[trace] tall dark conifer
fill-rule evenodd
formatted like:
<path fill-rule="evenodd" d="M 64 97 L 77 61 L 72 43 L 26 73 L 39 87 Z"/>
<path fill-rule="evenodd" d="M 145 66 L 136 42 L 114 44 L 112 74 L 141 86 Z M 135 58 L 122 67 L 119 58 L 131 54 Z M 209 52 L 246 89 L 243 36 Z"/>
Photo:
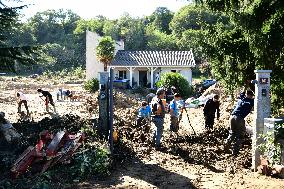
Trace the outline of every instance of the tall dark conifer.
<path fill-rule="evenodd" d="M 38 47 L 26 46 L 8 46 L 5 41 L 9 38 L 11 29 L 17 21 L 18 17 L 18 11 L 26 6 L 12 7 L 7 6 L 3 3 L 4 2 L 0 0 L 0 71 L 11 71 L 15 72 L 15 64 L 16 62 L 20 64 L 29 65 L 34 64 L 36 60 L 37 55 L 34 53 Z"/>

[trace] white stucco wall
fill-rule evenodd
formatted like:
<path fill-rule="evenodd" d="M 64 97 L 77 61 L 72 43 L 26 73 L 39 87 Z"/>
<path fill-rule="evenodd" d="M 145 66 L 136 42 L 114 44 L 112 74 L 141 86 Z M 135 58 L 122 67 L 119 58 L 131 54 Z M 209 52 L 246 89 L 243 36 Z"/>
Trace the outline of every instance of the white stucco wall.
<path fill-rule="evenodd" d="M 103 72 L 104 70 L 103 64 L 97 60 L 96 55 L 96 48 L 99 43 L 101 37 L 95 33 L 90 31 L 86 31 L 86 79 L 88 80 L 94 78 L 100 79 L 99 78 L 99 72 Z M 115 45 L 115 55 L 118 50 L 124 50 L 124 45 L 123 41 L 117 41 Z"/>
<path fill-rule="evenodd" d="M 186 78 L 190 85 L 192 84 L 192 71 L 190 67 L 183 68 L 177 67 L 173 67 L 167 68 L 163 67 L 162 69 L 161 67 L 161 74 L 168 72 L 171 72 L 171 70 L 177 70 L 177 72 L 180 71 L 180 74 L 184 76 Z M 158 69 L 156 70 L 154 75 L 156 74 L 157 70 L 160 70 Z"/>
<path fill-rule="evenodd" d="M 191 68 L 187 67 L 187 68 L 173 67 L 169 68 L 162 67 L 164 68 L 157 68 L 154 72 L 154 80 L 155 82 L 155 77 L 157 72 L 161 73 L 160 74 L 160 75 L 167 72 L 171 72 L 171 70 L 179 70 L 180 73 L 186 78 L 190 85 L 192 84 L 192 72 Z M 151 72 L 149 69 L 145 68 L 135 68 L 133 71 L 133 83 L 135 83 L 135 81 L 138 85 L 139 77 L 139 71 L 146 71 L 148 72 L 147 77 L 148 83 L 152 82 L 151 81 Z M 118 71 L 126 70 L 127 78 L 128 79 L 130 79 L 130 73 L 128 69 L 121 67 L 119 68 L 114 68 L 114 77 L 117 73 L 118 76 Z"/>
<path fill-rule="evenodd" d="M 99 75 L 98 72 L 102 72 L 104 70 L 103 65 L 103 64 L 98 61 L 95 55 L 95 49 L 98 44 L 101 37 L 95 33 L 88 31 L 86 31 L 86 79 L 88 80 L 94 78 L 95 78 L 99 79 Z"/>

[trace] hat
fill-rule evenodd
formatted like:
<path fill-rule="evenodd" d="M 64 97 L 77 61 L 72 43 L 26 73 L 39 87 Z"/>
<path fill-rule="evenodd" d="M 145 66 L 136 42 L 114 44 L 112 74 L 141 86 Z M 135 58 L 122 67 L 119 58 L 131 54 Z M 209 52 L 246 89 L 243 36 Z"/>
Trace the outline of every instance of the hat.
<path fill-rule="evenodd" d="M 5 113 L 4 112 L 0 112 L 0 117 L 4 117 L 3 118 L 5 117 Z"/>
<path fill-rule="evenodd" d="M 166 91 L 162 88 L 159 88 L 156 93 L 157 97 L 158 96 L 164 93 Z"/>

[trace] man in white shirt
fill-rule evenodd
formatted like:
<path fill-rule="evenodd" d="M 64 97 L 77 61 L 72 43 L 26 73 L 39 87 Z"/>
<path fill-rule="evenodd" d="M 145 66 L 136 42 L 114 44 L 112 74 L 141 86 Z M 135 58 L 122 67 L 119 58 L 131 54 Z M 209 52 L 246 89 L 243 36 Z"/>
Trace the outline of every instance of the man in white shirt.
<path fill-rule="evenodd" d="M 27 111 L 27 116 L 29 113 L 29 112 L 27 104 L 27 97 L 21 92 L 17 92 L 18 104 L 18 113 L 21 113 L 21 107 L 22 103 L 23 103 Z"/>

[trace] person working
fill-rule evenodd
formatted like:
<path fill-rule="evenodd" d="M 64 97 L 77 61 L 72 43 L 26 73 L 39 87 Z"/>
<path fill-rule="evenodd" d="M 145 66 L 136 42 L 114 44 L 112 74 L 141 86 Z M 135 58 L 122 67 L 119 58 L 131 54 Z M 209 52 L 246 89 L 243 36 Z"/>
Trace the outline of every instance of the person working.
<path fill-rule="evenodd" d="M 251 111 L 254 105 L 254 95 L 252 91 L 247 89 L 246 96 L 244 96 L 244 92 L 240 94 L 240 99 L 238 100 L 237 105 L 231 114 L 230 119 L 230 133 L 228 138 L 227 138 L 224 150 L 228 152 L 230 148 L 233 141 L 234 142 L 233 153 L 234 155 L 238 155 L 240 148 L 240 146 L 244 137 L 246 131 L 245 124 L 245 118 Z"/>
<path fill-rule="evenodd" d="M 205 129 L 213 129 L 214 122 L 216 110 L 217 112 L 217 119 L 219 119 L 220 115 L 220 108 L 219 110 L 220 104 L 218 100 L 219 100 L 219 97 L 216 93 L 213 98 L 214 99 L 209 99 L 206 103 L 203 110 L 204 115 L 205 119 Z"/>
<path fill-rule="evenodd" d="M 44 91 L 41 89 L 36 90 L 43 95 L 39 97 L 41 97 L 44 96 L 45 98 L 46 111 L 49 112 L 49 110 L 48 103 L 49 103 L 53 106 L 54 110 L 54 112 L 56 112 L 55 105 L 51 94 L 47 91 Z"/>
<path fill-rule="evenodd" d="M 18 103 L 18 113 L 21 113 L 21 106 L 23 103 L 27 112 L 27 116 L 29 113 L 27 102 L 27 97 L 21 92 L 17 92 L 16 94 L 18 101 L 17 99 Z"/>
<path fill-rule="evenodd" d="M 142 101 L 141 106 L 141 108 L 139 108 L 137 121 L 137 126 L 143 126 L 149 123 L 148 122 L 148 121 L 150 117 L 151 111 L 150 107 L 149 106 L 146 101 Z"/>
<path fill-rule="evenodd" d="M 57 100 L 64 100 L 68 97 L 72 97 L 72 94 L 70 90 L 68 90 L 60 88 L 57 93 Z"/>
<path fill-rule="evenodd" d="M 161 140 L 163 132 L 163 127 L 165 115 L 165 106 L 162 100 L 164 98 L 165 94 L 165 90 L 161 88 L 159 88 L 156 93 L 156 96 L 152 99 L 151 106 L 151 110 L 153 114 L 153 123 L 155 124 L 156 128 L 154 134 L 154 139 L 155 147 L 159 149 L 161 146 Z"/>
<path fill-rule="evenodd" d="M 174 95 L 174 99 L 170 102 L 170 111 L 169 109 L 171 123 L 170 124 L 170 130 L 174 132 L 177 132 L 179 128 L 179 117 L 180 113 L 177 105 L 177 100 L 178 102 L 181 98 L 180 94 L 179 93 L 175 93 Z"/>

